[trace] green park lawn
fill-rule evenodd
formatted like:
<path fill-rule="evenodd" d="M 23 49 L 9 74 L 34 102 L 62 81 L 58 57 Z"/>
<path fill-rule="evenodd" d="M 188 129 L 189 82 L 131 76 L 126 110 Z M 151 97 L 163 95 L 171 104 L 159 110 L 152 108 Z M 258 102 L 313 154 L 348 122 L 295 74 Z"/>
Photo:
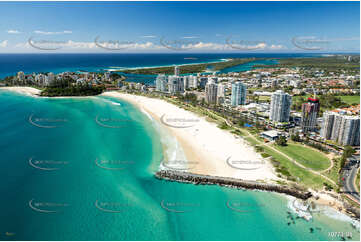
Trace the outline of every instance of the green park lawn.
<path fill-rule="evenodd" d="M 273 146 L 295 160 L 306 167 L 310 168 L 314 170 L 319 171 L 327 169 L 330 165 L 331 163 L 329 159 L 323 154 L 310 148 L 297 144 L 292 143 L 288 143 L 288 145 L 286 146 L 281 146 L 275 145 Z"/>
<path fill-rule="evenodd" d="M 353 104 L 355 103 L 360 104 L 360 96 L 337 96 L 340 97 L 342 101 L 348 104 Z"/>

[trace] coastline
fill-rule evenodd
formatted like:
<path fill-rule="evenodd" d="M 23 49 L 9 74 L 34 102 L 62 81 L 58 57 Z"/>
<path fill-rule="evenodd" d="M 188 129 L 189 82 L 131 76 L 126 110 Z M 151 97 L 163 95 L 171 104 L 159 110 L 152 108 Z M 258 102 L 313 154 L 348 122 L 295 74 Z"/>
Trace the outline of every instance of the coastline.
<path fill-rule="evenodd" d="M 108 96 L 122 99 L 132 104 L 137 107 L 151 119 L 156 122 L 161 130 L 176 140 L 178 152 L 184 152 L 187 169 L 183 168 L 179 170 L 201 175 L 217 176 L 274 184 L 278 180 L 271 164 L 267 161 L 266 165 L 267 169 L 245 170 L 240 170 L 230 167 L 225 160 L 224 150 L 230 151 L 231 155 L 244 157 L 245 153 L 238 153 L 245 149 L 249 157 L 253 157 L 257 160 L 259 154 L 254 151 L 252 146 L 248 145 L 242 138 L 238 138 L 227 131 L 219 129 L 216 124 L 207 121 L 202 117 L 178 107 L 163 100 L 134 95 L 113 91 L 102 93 L 100 96 Z M 337 212 L 354 219 L 346 210 L 341 201 L 336 198 L 337 194 L 331 194 L 321 191 L 315 191 L 308 189 L 315 196 L 308 200 L 320 206 L 325 206 Z M 165 112 L 175 112 L 200 121 L 195 126 L 187 128 L 173 128 L 164 124 L 161 119 Z M 7 90 L 30 96 L 37 98 L 40 90 L 30 87 L 1 87 L 0 90 Z M 172 151 L 175 148 L 164 143 L 169 141 L 162 141 L 164 147 L 168 148 Z M 160 165 L 160 170 L 170 170 L 166 167 Z M 229 148 L 228 146 L 229 142 L 237 145 Z M 54 97 L 57 98 L 73 98 L 71 97 Z M 80 98 L 88 98 L 86 95 Z M 211 138 L 207 135 L 211 133 Z"/>
<path fill-rule="evenodd" d="M 264 159 L 257 153 L 242 139 L 235 136 L 224 130 L 219 129 L 216 124 L 206 121 L 204 117 L 200 117 L 193 113 L 182 109 L 172 104 L 166 102 L 162 100 L 111 91 L 112 92 L 104 92 L 101 96 L 108 96 L 122 99 L 129 102 L 148 113 L 164 128 L 173 136 L 177 139 L 186 156 L 188 166 L 187 171 L 195 174 L 235 178 L 253 181 L 262 181 L 272 183 L 279 180 L 273 170 L 272 166 L 268 160 Z M 164 123 L 164 115 L 171 115 L 175 114 L 181 117 L 198 121 L 195 125 L 190 127 L 172 127 Z M 263 165 L 254 169 L 238 169 L 229 165 L 227 161 L 231 156 L 233 160 L 245 160 L 256 163 L 262 161 Z"/>
<path fill-rule="evenodd" d="M 216 61 L 200 62 L 193 63 L 177 64 L 172 64 L 156 66 L 151 66 L 133 67 L 115 67 L 103 68 L 104 70 L 109 71 L 120 72 L 128 70 L 148 69 L 157 68 L 161 68 L 179 66 L 183 66 L 194 65 L 207 64 L 218 63 L 227 62 L 233 59 L 231 58 L 223 58 L 225 59 L 220 59 Z"/>
<path fill-rule="evenodd" d="M 26 95 L 36 97 L 41 93 L 41 90 L 32 87 L 18 86 L 14 86 L 12 87 L 0 87 L 0 90 L 4 90 L 11 91 Z"/>
<path fill-rule="evenodd" d="M 230 150 L 228 146 L 229 141 L 233 142 L 238 145 L 237 150 L 233 150 L 233 155 L 241 155 L 237 152 L 246 150 L 247 153 L 242 152 L 242 157 L 250 156 L 256 158 L 259 154 L 254 151 L 252 146 L 248 145 L 242 138 L 238 138 L 227 131 L 219 129 L 216 124 L 206 121 L 204 117 L 200 117 L 193 113 L 180 108 L 163 100 L 112 91 L 101 94 L 103 96 L 108 96 L 122 99 L 134 105 L 144 112 L 151 116 L 166 132 L 175 137 L 183 150 L 188 162 L 191 161 L 187 169 L 177 170 L 181 172 L 187 172 L 195 174 L 216 177 L 223 177 L 239 179 L 256 182 L 261 182 L 269 184 L 276 184 L 275 181 L 280 180 L 274 172 L 271 164 L 266 160 L 266 168 L 254 170 L 239 170 L 230 167 L 225 160 L 224 150 Z M 349 214 L 344 207 L 342 202 L 336 198 L 324 192 L 307 189 L 314 195 L 309 199 L 309 203 L 314 203 L 321 207 L 326 207 L 335 213 L 339 213 L 348 217 L 357 223 L 357 219 Z M 173 128 L 166 125 L 160 120 L 166 111 L 171 112 L 179 112 L 190 117 L 200 119 L 199 125 L 187 128 Z M 205 137 L 198 137 L 208 133 L 212 133 L 212 136 L 216 135 L 217 138 L 201 139 Z M 160 164 L 160 172 L 170 170 Z M 216 148 L 211 140 L 216 140 L 218 145 Z M 294 199 L 293 197 L 286 195 L 290 199 Z M 304 215 L 301 210 L 300 216 Z M 299 212 L 296 207 L 295 212 Z M 193 164 L 196 160 L 196 165 Z"/>

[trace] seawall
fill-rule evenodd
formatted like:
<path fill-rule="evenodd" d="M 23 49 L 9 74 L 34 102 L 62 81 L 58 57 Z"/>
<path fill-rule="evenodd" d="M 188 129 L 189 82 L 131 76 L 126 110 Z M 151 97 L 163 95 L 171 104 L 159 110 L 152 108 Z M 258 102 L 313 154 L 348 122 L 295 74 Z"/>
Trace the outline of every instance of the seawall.
<path fill-rule="evenodd" d="M 241 189 L 260 190 L 275 192 L 281 193 L 293 196 L 297 198 L 305 200 L 311 197 L 312 195 L 310 192 L 298 190 L 298 189 L 280 185 L 274 184 L 269 184 L 251 181 L 236 179 L 232 178 L 212 176 L 194 174 L 188 172 L 178 171 L 162 170 L 155 173 L 155 178 L 161 179 L 180 182 L 185 183 L 190 183 L 198 185 L 215 185 L 224 186 Z"/>

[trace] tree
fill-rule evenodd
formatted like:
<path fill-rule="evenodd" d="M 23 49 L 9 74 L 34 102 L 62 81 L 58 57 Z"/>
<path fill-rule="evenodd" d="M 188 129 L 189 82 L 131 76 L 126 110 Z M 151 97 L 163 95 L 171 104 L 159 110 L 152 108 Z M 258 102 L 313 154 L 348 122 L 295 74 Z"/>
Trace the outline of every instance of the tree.
<path fill-rule="evenodd" d="M 291 140 L 296 142 L 300 142 L 301 140 L 300 135 L 299 137 L 299 132 L 297 132 L 291 135 Z"/>
<path fill-rule="evenodd" d="M 355 152 L 355 150 L 350 146 L 345 146 L 344 149 L 342 157 L 343 156 L 346 158 L 348 158 L 352 156 Z"/>
<path fill-rule="evenodd" d="M 276 140 L 276 144 L 280 146 L 287 146 L 287 141 L 286 137 L 282 136 L 281 136 Z"/>

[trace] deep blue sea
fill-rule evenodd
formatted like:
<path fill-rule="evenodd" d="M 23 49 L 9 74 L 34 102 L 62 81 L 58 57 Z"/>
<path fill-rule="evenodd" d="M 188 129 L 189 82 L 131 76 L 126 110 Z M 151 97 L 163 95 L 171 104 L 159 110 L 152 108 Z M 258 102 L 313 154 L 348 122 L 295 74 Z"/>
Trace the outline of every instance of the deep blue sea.
<path fill-rule="evenodd" d="M 66 71 L 78 71 L 101 72 L 111 69 L 132 68 L 142 67 L 163 66 L 197 63 L 202 63 L 218 61 L 222 59 L 233 58 L 256 57 L 276 58 L 299 57 L 304 57 L 319 56 L 322 54 L 262 54 L 258 53 L 230 54 L 193 54 L 179 53 L 175 54 L 170 54 L 0 54 L 0 79 L 10 75 L 14 75 L 21 70 L 27 74 L 42 72 L 49 72 L 58 73 Z M 234 68 L 228 71 L 235 71 Z"/>

